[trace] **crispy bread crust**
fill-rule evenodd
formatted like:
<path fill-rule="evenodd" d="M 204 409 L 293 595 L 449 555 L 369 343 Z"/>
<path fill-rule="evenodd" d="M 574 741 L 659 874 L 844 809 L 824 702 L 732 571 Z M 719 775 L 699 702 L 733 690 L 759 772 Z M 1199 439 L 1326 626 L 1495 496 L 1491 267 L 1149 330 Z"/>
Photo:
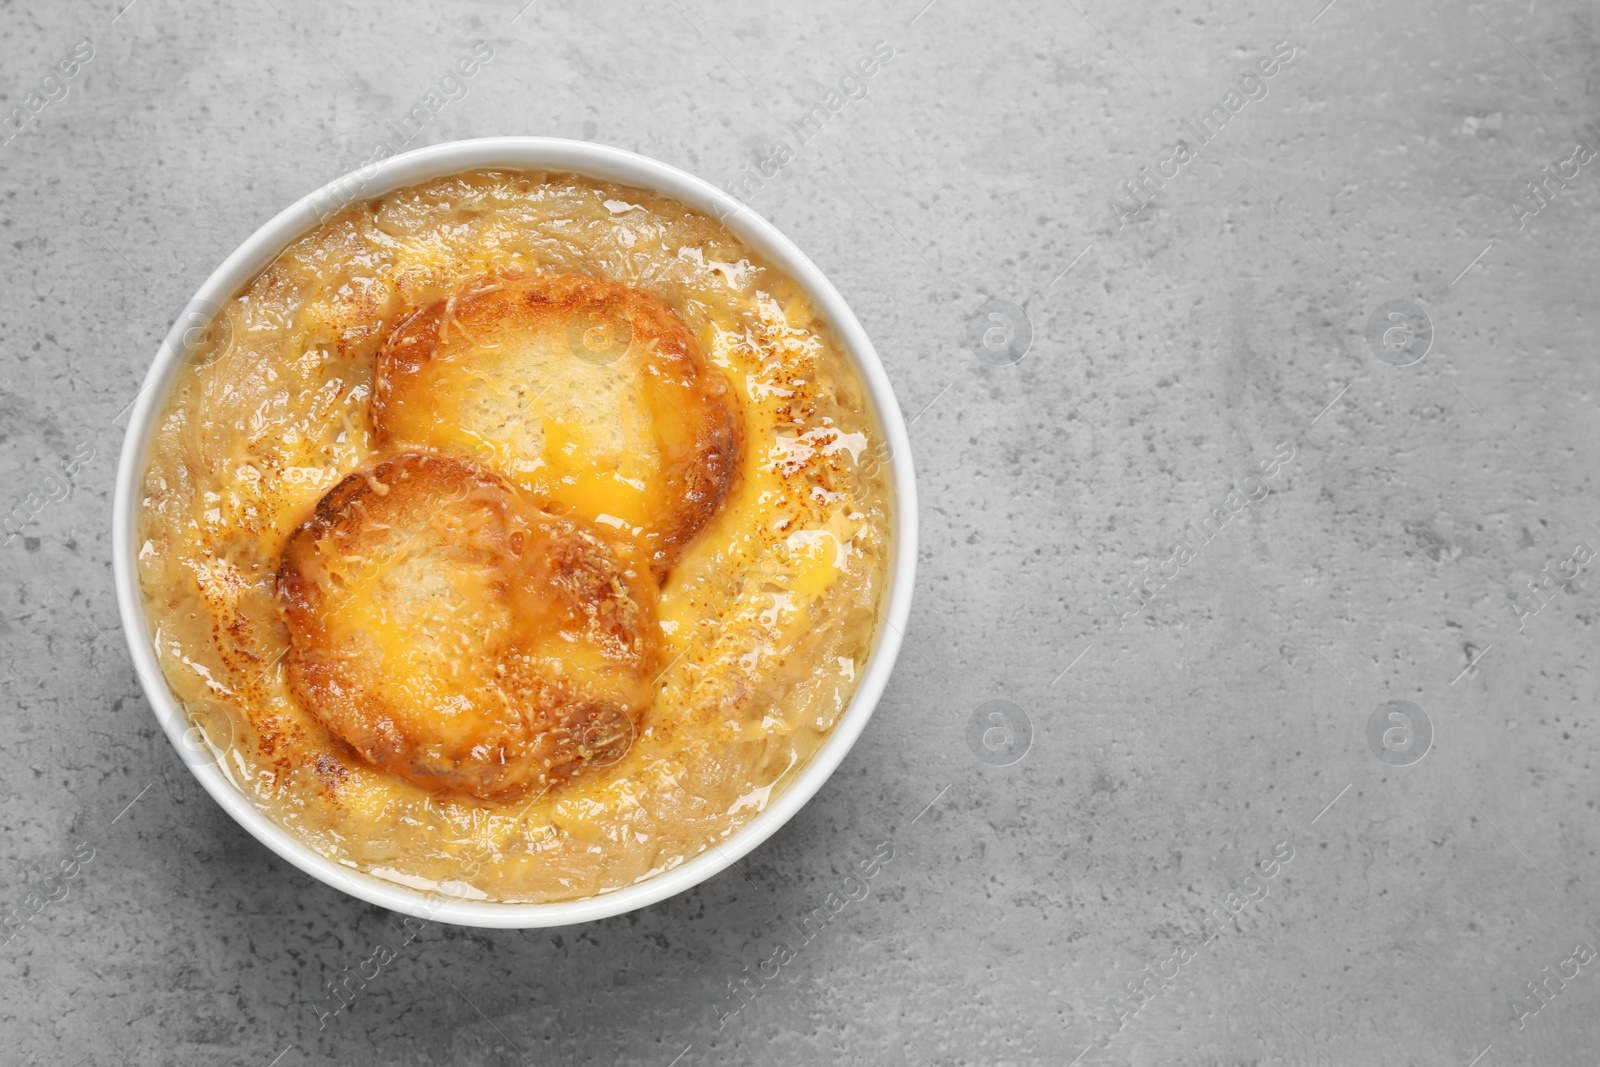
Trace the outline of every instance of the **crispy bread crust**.
<path fill-rule="evenodd" d="M 613 764 L 626 753 L 650 698 L 656 659 L 655 585 L 644 564 L 571 519 L 544 514 L 500 476 L 457 459 L 412 452 L 350 475 L 328 492 L 283 548 L 277 580 L 280 614 L 289 630 L 288 678 L 294 695 L 332 734 L 368 762 L 424 787 L 499 801 L 543 791 L 590 766 Z M 581 668 L 564 661 L 568 655 L 585 657 Z"/>
<path fill-rule="evenodd" d="M 643 539 L 657 580 L 662 582 L 687 544 L 707 525 L 737 483 L 743 444 L 742 420 L 726 382 L 707 362 L 682 319 L 653 294 L 604 279 L 581 275 L 497 274 L 468 281 L 453 297 L 416 310 L 393 330 L 377 360 L 371 412 L 379 447 L 442 447 L 417 432 L 396 429 L 417 409 L 436 402 L 426 371 L 434 360 L 468 354 L 481 339 L 513 333 L 559 339 L 587 362 L 626 364 L 684 425 L 679 431 L 656 439 L 662 461 L 660 492 L 667 505 L 652 521 Z"/>

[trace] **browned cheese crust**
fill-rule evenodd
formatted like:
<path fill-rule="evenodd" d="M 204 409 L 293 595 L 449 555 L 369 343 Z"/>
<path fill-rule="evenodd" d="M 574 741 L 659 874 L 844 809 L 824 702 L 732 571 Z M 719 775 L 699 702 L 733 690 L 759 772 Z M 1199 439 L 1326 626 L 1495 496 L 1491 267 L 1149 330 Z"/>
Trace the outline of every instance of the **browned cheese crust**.
<path fill-rule="evenodd" d="M 685 546 L 707 525 L 730 492 L 740 469 L 742 422 L 726 381 L 707 361 L 684 323 L 661 298 L 599 277 L 544 274 L 498 274 L 471 279 L 449 298 L 418 309 L 397 326 L 378 357 L 371 411 L 380 448 L 422 448 L 474 457 L 505 474 L 549 510 L 610 526 L 645 550 L 657 580 L 663 581 Z"/>
<path fill-rule="evenodd" d="M 363 759 L 428 789 L 448 790 L 488 800 L 507 800 L 543 791 L 590 766 L 610 765 L 626 753 L 648 704 L 657 657 L 656 588 L 647 566 L 625 546 L 612 545 L 581 522 L 543 512 L 503 478 L 461 459 L 411 452 L 351 475 L 332 488 L 286 542 L 277 578 L 280 613 L 290 632 L 288 681 L 300 704 Z"/>

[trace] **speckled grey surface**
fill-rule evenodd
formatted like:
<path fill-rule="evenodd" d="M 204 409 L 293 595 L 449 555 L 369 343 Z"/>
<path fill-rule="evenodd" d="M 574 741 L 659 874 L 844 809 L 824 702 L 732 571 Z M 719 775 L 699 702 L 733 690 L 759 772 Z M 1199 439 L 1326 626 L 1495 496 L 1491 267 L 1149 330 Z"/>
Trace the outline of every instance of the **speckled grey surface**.
<path fill-rule="evenodd" d="M 0 948 L 0 1062 L 27 1064 L 1151 1064 L 1591 1064 L 1600 994 L 1595 698 L 1596 403 L 1600 172 L 1575 145 L 1600 143 L 1600 14 L 1585 0 L 994 5 L 955 0 L 743 7 L 705 3 L 405 3 L 343 8 L 291 0 L 234 3 L 113 2 L 1 7 L 0 92 L 26 128 L 0 148 L 1 436 L 8 506 L 3 552 L 6 727 L 0 738 L 0 903 L 14 919 Z M 913 428 L 925 535 L 909 644 L 871 727 L 820 796 L 736 871 L 635 915 L 558 932 L 419 931 L 310 880 L 254 843 L 202 793 L 156 727 L 123 651 L 108 561 L 108 510 L 123 414 L 167 324 L 211 268 L 273 212 L 357 162 L 480 39 L 495 56 L 410 144 L 503 133 L 584 137 L 659 157 L 744 193 L 832 275 L 876 340 Z M 397 954 L 340 1015 L 318 1018 L 328 983 L 382 942 Z M 892 56 L 804 140 L 792 128 L 881 40 Z M 862 859 L 893 850 L 865 888 L 809 940 L 796 929 Z M 1215 103 L 1228 122 L 1203 140 L 1192 128 Z"/>

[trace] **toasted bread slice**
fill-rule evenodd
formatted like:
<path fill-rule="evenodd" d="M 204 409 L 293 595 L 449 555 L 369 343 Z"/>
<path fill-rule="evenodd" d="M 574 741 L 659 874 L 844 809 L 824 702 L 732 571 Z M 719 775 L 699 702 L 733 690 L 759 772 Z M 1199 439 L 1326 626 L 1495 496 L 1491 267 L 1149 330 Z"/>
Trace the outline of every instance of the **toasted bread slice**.
<path fill-rule="evenodd" d="M 683 321 L 656 296 L 612 281 L 579 275 L 486 276 L 467 282 L 452 298 L 415 311 L 395 329 L 378 357 L 371 418 L 381 448 L 423 448 L 472 457 L 504 474 L 549 510 L 606 526 L 644 549 L 658 581 L 663 580 L 685 545 L 707 524 L 731 489 L 739 469 L 742 424 L 725 378 L 707 363 Z"/>
<path fill-rule="evenodd" d="M 278 576 L 279 609 L 290 631 L 289 683 L 301 705 L 366 760 L 423 786 L 499 801 L 541 791 L 593 764 L 610 764 L 625 754 L 648 702 L 656 656 L 655 585 L 643 559 L 568 518 L 545 514 L 507 481 L 466 461 L 425 454 L 404 454 L 349 476 L 329 491 L 284 546 Z"/>

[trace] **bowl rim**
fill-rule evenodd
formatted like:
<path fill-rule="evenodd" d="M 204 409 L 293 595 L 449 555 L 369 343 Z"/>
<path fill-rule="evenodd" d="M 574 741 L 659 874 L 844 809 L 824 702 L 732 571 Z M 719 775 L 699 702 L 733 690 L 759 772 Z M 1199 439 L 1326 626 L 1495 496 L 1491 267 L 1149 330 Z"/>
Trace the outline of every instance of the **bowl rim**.
<path fill-rule="evenodd" d="M 698 885 L 740 860 L 788 822 L 816 793 L 842 762 L 866 726 L 891 676 L 909 618 L 917 554 L 917 502 L 907 426 L 885 370 L 863 326 L 830 280 L 790 239 L 733 195 L 670 164 L 616 147 L 559 138 L 512 136 L 453 141 L 375 160 L 316 189 L 277 214 L 244 240 L 202 283 L 159 347 L 134 401 L 118 463 L 112 514 L 112 562 L 120 619 L 141 688 L 170 741 L 181 755 L 190 725 L 160 671 L 139 587 L 136 563 L 138 503 L 148 446 L 171 386 L 185 364 L 180 357 L 189 309 L 219 306 L 237 293 L 288 246 L 341 207 L 427 180 L 478 169 L 538 170 L 566 173 L 647 189 L 719 218 L 739 239 L 803 288 L 832 327 L 867 393 L 889 446 L 888 468 L 893 499 L 888 572 L 877 632 L 856 690 L 826 741 L 796 779 L 749 823 L 685 861 L 634 884 L 577 900 L 542 903 L 507 903 L 458 897 L 406 887 L 324 857 L 255 806 L 214 761 L 184 761 L 211 797 L 258 841 L 308 875 L 363 901 L 423 919 L 483 928 L 542 928 L 589 922 L 643 908 Z"/>

